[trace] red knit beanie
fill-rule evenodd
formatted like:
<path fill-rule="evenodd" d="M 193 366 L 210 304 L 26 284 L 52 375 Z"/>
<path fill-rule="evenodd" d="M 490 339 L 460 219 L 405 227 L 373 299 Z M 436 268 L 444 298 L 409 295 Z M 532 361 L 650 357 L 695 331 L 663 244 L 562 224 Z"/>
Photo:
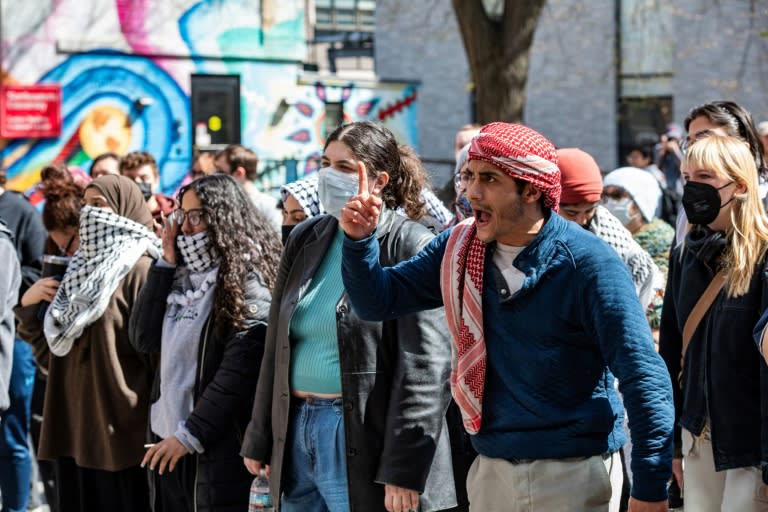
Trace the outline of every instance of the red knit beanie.
<path fill-rule="evenodd" d="M 592 203 L 599 201 L 601 197 L 603 188 L 601 172 L 596 162 L 592 156 L 577 148 L 564 148 L 557 150 L 558 162 L 560 169 L 562 190 L 560 200 L 561 204 L 569 204 Z"/>

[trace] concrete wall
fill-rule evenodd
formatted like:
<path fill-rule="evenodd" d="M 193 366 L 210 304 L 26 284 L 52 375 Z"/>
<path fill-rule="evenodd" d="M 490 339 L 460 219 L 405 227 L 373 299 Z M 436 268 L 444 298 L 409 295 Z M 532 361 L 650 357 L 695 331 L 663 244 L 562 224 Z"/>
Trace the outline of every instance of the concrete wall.
<path fill-rule="evenodd" d="M 549 0 L 542 13 L 531 52 L 526 108 L 524 118 L 526 124 L 541 132 L 559 147 L 579 147 L 594 156 L 601 168 L 608 170 L 616 166 L 616 76 L 614 64 L 615 16 L 611 1 L 597 0 L 602 8 L 593 8 L 588 0 Z"/>
<path fill-rule="evenodd" d="M 471 121 L 468 90 L 469 74 L 466 56 L 451 5 L 450 0 L 425 0 L 417 2 L 406 0 L 382 0 L 377 2 L 376 19 L 376 72 L 380 79 L 406 79 L 420 80 L 418 124 L 419 151 L 433 177 L 434 184 L 440 186 L 450 177 L 453 170 L 453 149 L 455 132 L 463 125 Z"/>
<path fill-rule="evenodd" d="M 679 0 L 675 23 L 675 56 L 676 68 L 673 81 L 675 94 L 674 109 L 676 120 L 682 123 L 689 110 L 696 105 L 712 100 L 727 99 L 736 101 L 751 111 L 756 121 L 768 120 L 768 37 L 761 37 L 760 32 L 768 30 L 768 3 L 764 0 L 730 0 L 726 3 L 713 0 Z M 755 12 L 749 13 L 752 5 Z"/>
<path fill-rule="evenodd" d="M 618 161 L 616 23 L 617 0 L 548 0 L 540 19 L 532 49 L 524 119 L 527 124 L 540 131 L 560 147 L 578 146 L 593 155 L 605 171 L 622 164 Z M 751 110 L 757 122 L 768 119 L 768 38 L 759 35 L 768 29 L 768 0 L 680 0 L 674 4 L 668 30 L 674 46 L 672 88 L 674 122 L 682 123 L 690 108 L 700 103 L 716 99 L 733 99 Z M 427 159 L 452 159 L 453 138 L 457 128 L 470 120 L 469 97 L 466 86 L 470 80 L 465 55 L 450 0 L 425 0 L 418 2 L 403 0 L 380 0 L 377 4 L 376 71 L 379 76 L 422 80 L 418 126 L 421 155 Z M 449 170 L 432 165 L 432 170 L 442 173 Z M 654 9 L 651 4 L 642 4 L 642 9 Z"/>

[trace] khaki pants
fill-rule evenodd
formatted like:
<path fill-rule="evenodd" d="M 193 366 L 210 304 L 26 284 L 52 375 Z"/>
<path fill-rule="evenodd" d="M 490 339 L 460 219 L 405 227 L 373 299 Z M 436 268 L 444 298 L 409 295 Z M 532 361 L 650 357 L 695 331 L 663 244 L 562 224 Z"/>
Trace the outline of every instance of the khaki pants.
<path fill-rule="evenodd" d="M 717 472 L 715 470 L 711 441 L 701 438 L 695 438 L 689 431 L 682 429 L 682 446 L 684 457 L 684 503 L 686 512 L 768 512 L 768 497 L 766 493 L 766 486 L 762 483 L 761 471 L 756 467 L 741 468 Z"/>
<path fill-rule="evenodd" d="M 467 486 L 471 512 L 618 512 L 623 478 L 620 456 L 617 452 L 604 458 L 600 455 L 586 458 L 546 459 L 514 464 L 502 459 L 489 458 L 479 454 L 471 467 L 467 479 Z"/>

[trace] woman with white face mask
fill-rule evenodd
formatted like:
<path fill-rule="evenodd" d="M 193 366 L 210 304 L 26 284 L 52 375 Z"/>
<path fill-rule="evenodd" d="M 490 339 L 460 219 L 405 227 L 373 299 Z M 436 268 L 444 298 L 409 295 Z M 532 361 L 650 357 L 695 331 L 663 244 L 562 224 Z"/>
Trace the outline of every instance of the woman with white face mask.
<path fill-rule="evenodd" d="M 632 233 L 633 237 L 651 256 L 662 271 L 666 275 L 667 260 L 674 238 L 674 230 L 670 225 L 657 217 L 662 193 L 654 177 L 642 169 L 630 167 L 622 167 L 606 175 L 603 182 L 602 204 Z"/>
<path fill-rule="evenodd" d="M 292 232 L 285 246 L 270 313 L 266 349 L 252 416 L 243 445 L 245 464 L 254 475 L 266 464 L 271 464 L 271 496 L 284 512 L 396 511 L 449 509 L 456 505 L 449 441 L 443 420 L 449 399 L 450 346 L 442 308 L 384 322 L 364 322 L 352 310 L 341 279 L 341 250 L 344 234 L 337 221 L 348 199 L 360 192 L 359 175 L 367 176 L 368 191 L 381 197 L 385 206 L 377 230 L 384 265 L 393 265 L 414 255 L 435 236 L 427 228 L 395 212 L 401 206 L 411 215 L 424 210 L 420 184 L 404 171 L 397 143 L 389 130 L 373 122 L 358 122 L 338 127 L 327 139 L 318 176 L 319 199 L 328 215 L 320 215 L 300 223 Z"/>
<path fill-rule="evenodd" d="M 603 181 L 602 205 L 617 218 L 632 235 L 633 239 L 651 256 L 659 271 L 658 293 L 654 296 L 646 311 L 649 324 L 657 341 L 667 273 L 669 255 L 675 236 L 674 228 L 656 216 L 662 193 L 657 181 L 652 175 L 642 169 L 631 167 L 622 167 L 606 175 Z"/>
<path fill-rule="evenodd" d="M 271 289 L 275 281 L 281 246 L 277 235 L 260 212 L 256 211 L 238 183 L 228 175 L 214 174 L 192 182 L 181 189 L 179 195 L 180 207 L 163 223 L 163 257 L 151 268 L 148 281 L 142 289 L 130 321 L 131 344 L 139 351 L 160 354 L 160 368 L 153 390 L 149 424 L 151 435 L 141 465 L 148 468 L 154 510 L 181 512 L 192 510 L 227 512 L 244 511 L 248 505 L 251 477 L 239 461 L 240 441 L 249 416 L 263 352 Z"/>

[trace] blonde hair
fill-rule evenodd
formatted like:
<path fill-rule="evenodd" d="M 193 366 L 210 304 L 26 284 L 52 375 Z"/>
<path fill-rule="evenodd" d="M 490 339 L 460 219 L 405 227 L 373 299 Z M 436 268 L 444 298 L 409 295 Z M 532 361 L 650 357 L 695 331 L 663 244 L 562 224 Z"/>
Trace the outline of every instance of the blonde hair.
<path fill-rule="evenodd" d="M 710 135 L 695 142 L 687 151 L 681 166 L 682 170 L 706 169 L 721 177 L 734 181 L 738 185 L 745 187 L 745 192 L 734 194 L 730 215 L 731 225 L 726 231 L 727 244 L 722 259 L 723 267 L 727 269 L 727 276 L 725 286 L 727 296 L 731 298 L 743 295 L 747 292 L 756 267 L 762 260 L 768 247 L 768 222 L 758 188 L 758 173 L 754 159 L 748 145 L 738 138 L 718 135 Z"/>

